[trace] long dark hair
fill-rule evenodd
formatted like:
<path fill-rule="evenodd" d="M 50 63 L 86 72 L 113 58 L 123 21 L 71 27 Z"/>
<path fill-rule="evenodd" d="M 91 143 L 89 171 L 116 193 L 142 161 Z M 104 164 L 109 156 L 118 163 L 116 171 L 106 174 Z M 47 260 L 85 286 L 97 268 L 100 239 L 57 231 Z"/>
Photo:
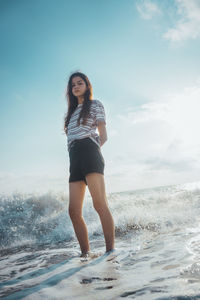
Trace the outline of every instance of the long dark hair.
<path fill-rule="evenodd" d="M 68 104 L 68 110 L 64 120 L 64 130 L 67 135 L 67 127 L 69 123 L 71 116 L 75 110 L 78 104 L 78 98 L 72 94 L 72 79 L 77 76 L 81 77 L 84 81 L 86 85 L 87 88 L 84 95 L 84 99 L 83 104 L 78 120 L 78 125 L 80 125 L 80 119 L 83 118 L 82 124 L 86 124 L 88 118 L 90 113 L 90 107 L 93 95 L 92 88 L 92 86 L 87 76 L 81 72 L 78 71 L 71 74 L 68 81 L 66 96 Z"/>

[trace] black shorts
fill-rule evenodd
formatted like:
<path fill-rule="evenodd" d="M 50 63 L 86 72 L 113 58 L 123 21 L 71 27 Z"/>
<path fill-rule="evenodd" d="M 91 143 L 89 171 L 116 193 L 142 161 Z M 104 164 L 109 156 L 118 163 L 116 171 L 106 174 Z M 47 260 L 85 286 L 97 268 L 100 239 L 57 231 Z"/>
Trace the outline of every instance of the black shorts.
<path fill-rule="evenodd" d="M 104 172 L 105 162 L 99 146 L 93 141 L 88 137 L 86 138 L 85 138 L 73 141 L 70 147 L 69 154 L 70 163 L 70 167 L 69 172 L 70 170 L 69 182 L 84 180 L 87 186 L 87 184 L 85 176 L 90 173 L 95 172 L 99 173 L 104 174 Z"/>

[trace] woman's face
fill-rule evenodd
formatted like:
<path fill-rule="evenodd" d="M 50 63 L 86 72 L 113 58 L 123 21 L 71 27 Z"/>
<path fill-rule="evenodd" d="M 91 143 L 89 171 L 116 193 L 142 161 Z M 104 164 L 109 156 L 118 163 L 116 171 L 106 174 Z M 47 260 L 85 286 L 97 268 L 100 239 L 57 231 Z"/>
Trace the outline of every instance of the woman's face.
<path fill-rule="evenodd" d="M 72 78 L 72 92 L 74 96 L 78 97 L 83 96 L 85 92 L 87 89 L 86 83 L 85 82 L 81 77 L 77 76 Z"/>

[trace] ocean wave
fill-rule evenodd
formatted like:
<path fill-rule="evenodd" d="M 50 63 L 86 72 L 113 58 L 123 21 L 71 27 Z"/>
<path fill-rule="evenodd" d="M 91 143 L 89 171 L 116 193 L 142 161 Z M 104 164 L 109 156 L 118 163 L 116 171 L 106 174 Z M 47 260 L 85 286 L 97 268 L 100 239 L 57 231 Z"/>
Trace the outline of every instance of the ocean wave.
<path fill-rule="evenodd" d="M 188 226 L 199 222 L 200 202 L 200 190 L 198 185 L 179 185 L 134 191 L 107 194 L 109 206 L 114 217 L 116 236 L 125 236 L 129 231 L 146 230 L 157 232 L 167 232 Z M 52 244 L 72 240 L 75 236 L 71 221 L 68 214 L 68 195 L 53 192 L 44 194 L 26 194 L 14 193 L 8 196 L 4 195 L 0 195 L 0 247 L 3 249 L 25 244 L 43 244 L 47 243 Z M 83 215 L 87 225 L 90 237 L 102 237 L 102 227 L 98 216 L 93 207 L 91 196 L 83 208 Z"/>

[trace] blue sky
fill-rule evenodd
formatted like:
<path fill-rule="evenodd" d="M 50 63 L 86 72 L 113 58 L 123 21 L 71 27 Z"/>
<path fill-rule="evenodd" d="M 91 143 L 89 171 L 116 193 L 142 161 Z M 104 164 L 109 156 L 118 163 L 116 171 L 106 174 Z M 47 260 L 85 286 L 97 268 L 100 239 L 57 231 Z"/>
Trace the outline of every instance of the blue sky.
<path fill-rule="evenodd" d="M 0 98 L 1 103 L 0 118 L 1 147 L 0 164 L 0 183 L 2 191 L 27 191 L 68 190 L 69 163 L 66 137 L 63 133 L 63 119 L 67 108 L 65 94 L 68 77 L 74 71 L 79 70 L 87 74 L 93 86 L 94 99 L 99 99 L 104 104 L 107 120 L 108 142 L 101 148 L 106 162 L 105 177 L 107 192 L 128 190 L 195 181 L 199 179 L 200 171 L 200 140 L 198 131 L 200 124 L 198 113 L 200 94 L 200 4 L 199 0 L 142 1 L 126 0 L 87 1 L 49 0 L 22 1 L 0 0 L 0 33 L 1 37 L 0 60 L 0 75 L 1 79 Z"/>

